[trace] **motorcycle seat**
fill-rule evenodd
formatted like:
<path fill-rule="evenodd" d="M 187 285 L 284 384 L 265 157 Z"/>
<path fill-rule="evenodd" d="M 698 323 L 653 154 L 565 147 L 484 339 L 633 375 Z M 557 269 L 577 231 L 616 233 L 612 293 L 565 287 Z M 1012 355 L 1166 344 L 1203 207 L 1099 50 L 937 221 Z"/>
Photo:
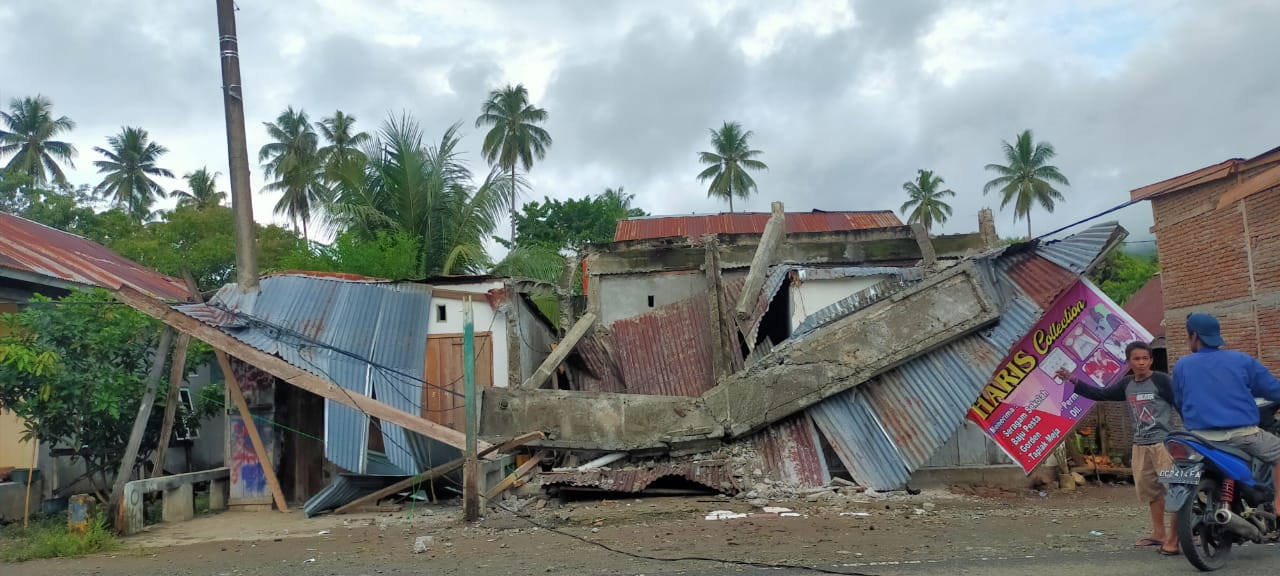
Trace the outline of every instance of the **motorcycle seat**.
<path fill-rule="evenodd" d="M 1216 450 L 1229 454 L 1238 458 L 1244 462 L 1251 465 L 1254 464 L 1254 458 L 1250 455 L 1239 449 L 1226 443 L 1213 441 L 1191 432 L 1181 431 L 1170 433 L 1170 437 L 1182 437 L 1213 448 Z"/>

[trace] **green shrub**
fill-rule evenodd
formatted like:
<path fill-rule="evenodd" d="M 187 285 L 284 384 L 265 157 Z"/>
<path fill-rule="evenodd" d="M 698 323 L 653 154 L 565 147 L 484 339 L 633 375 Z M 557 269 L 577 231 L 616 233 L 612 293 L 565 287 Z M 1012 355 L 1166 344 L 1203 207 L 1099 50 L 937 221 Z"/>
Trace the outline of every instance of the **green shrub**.
<path fill-rule="evenodd" d="M 0 561 L 9 562 L 23 562 L 35 559 L 73 557 L 114 550 L 119 547 L 119 541 L 107 526 L 104 518 L 96 517 L 90 521 L 88 529 L 83 534 L 71 532 L 67 527 L 65 517 L 55 516 L 35 522 L 25 530 L 19 525 L 9 526 L 0 537 Z"/>

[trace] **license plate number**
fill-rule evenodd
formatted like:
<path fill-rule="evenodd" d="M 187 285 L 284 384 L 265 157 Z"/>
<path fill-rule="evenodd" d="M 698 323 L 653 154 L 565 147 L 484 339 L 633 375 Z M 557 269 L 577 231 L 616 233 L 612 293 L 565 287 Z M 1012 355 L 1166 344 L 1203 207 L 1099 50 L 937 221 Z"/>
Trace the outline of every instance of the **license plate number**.
<path fill-rule="evenodd" d="M 1161 472 L 1158 477 L 1160 482 L 1164 484 L 1198 484 L 1202 473 L 1202 465 L 1198 464 L 1191 466 L 1179 466 L 1173 469 Z"/>

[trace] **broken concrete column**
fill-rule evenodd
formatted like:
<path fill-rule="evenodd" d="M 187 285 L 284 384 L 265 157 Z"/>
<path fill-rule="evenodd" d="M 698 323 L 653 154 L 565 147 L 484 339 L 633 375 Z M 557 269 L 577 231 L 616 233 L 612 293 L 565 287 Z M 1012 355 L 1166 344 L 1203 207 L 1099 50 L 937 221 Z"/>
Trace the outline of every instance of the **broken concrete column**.
<path fill-rule="evenodd" d="M 165 489 L 162 498 L 162 519 L 166 522 L 177 522 L 186 521 L 194 518 L 194 496 L 193 485 L 189 483 L 182 484 Z"/>
<path fill-rule="evenodd" d="M 592 312 L 587 312 L 575 323 L 562 340 L 528 379 L 519 386 L 523 388 L 539 388 L 545 383 L 573 349 L 581 338 L 588 334 L 596 320 L 596 315 Z"/>
<path fill-rule="evenodd" d="M 991 209 L 984 208 L 979 211 L 979 235 L 981 238 L 983 247 L 988 250 L 996 247 L 999 242 L 995 226 L 994 217 Z"/>
<path fill-rule="evenodd" d="M 560 278 L 557 291 L 560 313 L 558 328 L 561 334 L 567 334 L 576 319 L 573 313 L 573 304 L 574 284 L 581 261 L 577 255 L 566 258 L 566 264 Z"/>
<path fill-rule="evenodd" d="M 920 249 L 922 264 L 925 268 L 930 267 L 936 263 L 937 256 L 935 251 L 927 229 L 920 223 L 915 223 L 911 225 L 913 234 Z"/>
<path fill-rule="evenodd" d="M 721 272 L 718 254 L 719 247 L 714 235 L 708 235 L 703 238 L 706 253 L 705 266 L 704 266 L 707 290 L 706 295 L 708 306 L 711 337 L 709 343 L 712 361 L 714 378 L 717 380 L 731 372 L 725 344 L 726 340 L 723 317 Z"/>
<path fill-rule="evenodd" d="M 735 309 L 735 313 L 740 322 L 747 320 L 755 308 L 759 294 L 768 275 L 769 267 L 773 262 L 775 252 L 785 239 L 786 233 L 785 213 L 782 202 L 772 202 L 772 214 L 764 230 L 754 254 L 744 288 Z"/>

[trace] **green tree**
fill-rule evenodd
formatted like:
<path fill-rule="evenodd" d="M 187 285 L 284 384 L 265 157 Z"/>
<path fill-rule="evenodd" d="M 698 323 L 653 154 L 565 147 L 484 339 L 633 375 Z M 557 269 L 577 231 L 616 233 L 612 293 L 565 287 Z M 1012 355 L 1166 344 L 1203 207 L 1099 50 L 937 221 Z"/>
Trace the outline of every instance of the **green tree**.
<path fill-rule="evenodd" d="M 558 200 L 547 198 L 542 202 L 526 203 L 516 217 L 516 231 L 517 245 L 541 246 L 559 252 L 567 250 L 581 255 L 588 244 L 612 242 L 618 220 L 646 215 L 645 211 L 631 205 L 634 195 L 626 194 L 620 186 L 617 190 L 608 188 L 604 193 L 579 199 Z"/>
<path fill-rule="evenodd" d="M 482 106 L 482 110 L 475 122 L 475 127 L 491 126 L 483 141 L 482 152 L 490 166 L 495 166 L 510 174 L 510 199 L 511 239 L 516 240 L 516 203 L 519 189 L 516 176 L 516 165 L 520 165 L 526 173 L 530 171 L 535 158 L 540 161 L 545 158 L 546 151 L 553 143 L 548 131 L 537 125 L 547 121 L 549 115 L 544 109 L 533 106 L 529 101 L 527 90 L 521 83 L 492 91 Z"/>
<path fill-rule="evenodd" d="M 335 194 L 330 211 L 330 224 L 340 230 L 353 232 L 365 240 L 376 240 L 381 232 L 392 235 L 403 234 L 419 241 L 418 276 L 487 272 L 491 263 L 483 246 L 510 202 L 511 182 L 497 170 L 493 171 L 478 185 L 474 184 L 470 170 L 461 163 L 457 123 L 450 127 L 436 144 L 426 145 L 418 123 L 409 116 L 385 120 L 371 148 L 368 161 L 364 166 L 345 166 L 335 180 Z"/>
<path fill-rule="evenodd" d="M 699 152 L 699 161 L 708 167 L 698 174 L 698 180 L 702 182 L 710 180 L 707 196 L 728 200 L 730 212 L 733 212 L 733 197 L 737 197 L 745 199 L 758 189 L 756 183 L 747 171 L 767 170 L 768 166 L 757 158 L 763 153 L 759 150 L 751 149 L 749 141 L 754 134 L 751 130 L 744 131 L 738 122 L 725 122 L 719 130 L 710 130 L 713 152 Z"/>
<path fill-rule="evenodd" d="M 319 150 L 318 137 L 304 110 L 295 110 L 290 106 L 273 121 L 263 123 L 272 142 L 260 147 L 259 160 L 263 165 L 265 177 L 275 179 L 264 187 L 264 191 L 283 192 L 274 209 L 274 214 L 288 217 L 304 238 L 308 238 L 308 225 L 314 214 L 315 209 L 323 205 L 329 196 L 325 188 L 323 175 L 324 163 Z"/>
<path fill-rule="evenodd" d="M 1090 274 L 1090 279 L 1116 303 L 1122 305 L 1159 271 L 1159 263 L 1156 254 L 1147 256 L 1135 255 L 1117 249 L 1110 252 L 1107 256 Z"/>
<path fill-rule="evenodd" d="M 24 421 L 23 439 L 36 439 L 45 445 L 78 448 L 84 446 L 91 448 L 83 454 L 90 478 L 101 491 L 107 486 L 105 473 L 115 469 L 123 455 L 145 387 L 145 380 L 160 327 L 151 318 L 118 303 L 104 290 L 89 292 L 77 292 L 56 301 L 39 295 L 20 313 L 0 316 L 9 333 L 0 337 L 0 408 L 14 412 Z M 163 410 L 153 410 L 139 453 L 138 463 L 147 461 L 157 444 Z M 187 359 L 188 372 L 208 360 L 197 348 Z M 211 413 L 184 415 L 183 427 L 198 428 L 199 421 Z M 157 402 L 162 407 L 167 396 L 158 393 Z"/>
<path fill-rule="evenodd" d="M 174 178 L 173 172 L 157 165 L 159 158 L 168 152 L 167 148 L 150 140 L 146 130 L 135 127 L 124 127 L 119 134 L 108 138 L 109 150 L 95 146 L 94 150 L 103 155 L 106 159 L 93 162 L 100 173 L 105 175 L 103 181 L 94 189 L 95 193 L 122 208 L 139 220 L 146 220 L 151 214 L 151 208 L 157 198 L 163 198 L 167 195 L 163 187 L 151 177 Z"/>
<path fill-rule="evenodd" d="M 377 231 L 373 238 L 366 238 L 353 231 L 339 233 L 333 244 L 316 248 L 300 244 L 301 249 L 284 256 L 275 266 L 280 270 L 301 270 L 337 272 L 397 280 L 419 278 L 418 260 L 421 247 L 417 239 L 403 232 Z"/>
<path fill-rule="evenodd" d="M 234 215 L 230 207 L 217 205 L 200 208 L 189 204 L 164 213 L 161 219 L 150 223 L 126 236 L 104 239 L 103 243 L 123 256 L 164 274 L 179 277 L 186 271 L 190 272 L 201 290 L 212 290 L 235 280 L 235 257 Z M 304 241 L 283 227 L 257 225 L 257 247 L 260 269 L 264 271 L 278 269 L 283 259 L 303 249 Z"/>
<path fill-rule="evenodd" d="M 0 117 L 5 127 L 0 130 L 0 158 L 11 156 L 4 171 L 25 175 L 33 185 L 48 184 L 50 174 L 55 183 L 64 185 L 68 182 L 59 161 L 74 168 L 73 159 L 77 152 L 71 143 L 54 139 L 74 129 L 75 124 L 68 116 L 53 117 L 51 100 L 42 95 L 11 100 L 8 112 L 0 112 Z"/>
<path fill-rule="evenodd" d="M 193 206 L 199 209 L 220 205 L 225 201 L 227 196 L 226 192 L 217 190 L 216 179 L 220 176 L 220 172 L 210 173 L 207 168 L 203 168 L 186 174 L 183 177 L 187 184 L 188 190 L 177 190 L 173 192 L 173 196 L 178 198 L 178 207 Z"/>
<path fill-rule="evenodd" d="M 321 134 L 327 143 L 319 152 L 326 176 L 332 180 L 341 170 L 342 166 L 353 163 L 359 164 L 368 160 L 361 148 L 367 145 L 372 137 L 364 131 L 356 132 L 354 126 L 356 118 L 339 110 L 330 117 L 322 119 L 318 126 Z"/>
<path fill-rule="evenodd" d="M 919 169 L 916 180 L 904 182 L 902 186 L 903 190 L 907 192 L 909 199 L 902 205 L 900 210 L 905 214 L 909 211 L 908 223 L 922 223 L 927 233 L 935 222 L 941 224 L 945 223 L 952 213 L 952 207 L 942 199 L 948 197 L 952 197 L 956 194 L 950 189 L 940 189 L 944 183 L 943 178 L 928 170 Z"/>
<path fill-rule="evenodd" d="M 1053 183 L 1069 186 L 1068 178 L 1060 172 L 1059 168 L 1047 163 L 1057 155 L 1054 147 L 1048 142 L 1034 142 L 1031 130 L 1025 130 L 1017 136 L 1014 145 L 1003 141 L 1003 151 L 1007 165 L 989 164 L 984 168 L 999 175 L 984 185 L 984 195 L 993 190 L 999 190 L 1002 196 L 1001 209 L 1013 201 L 1015 210 L 1015 218 L 1025 218 L 1027 222 L 1027 237 L 1032 238 L 1030 212 L 1036 203 L 1052 214 L 1057 202 L 1064 200 L 1062 193 L 1054 188 Z"/>

